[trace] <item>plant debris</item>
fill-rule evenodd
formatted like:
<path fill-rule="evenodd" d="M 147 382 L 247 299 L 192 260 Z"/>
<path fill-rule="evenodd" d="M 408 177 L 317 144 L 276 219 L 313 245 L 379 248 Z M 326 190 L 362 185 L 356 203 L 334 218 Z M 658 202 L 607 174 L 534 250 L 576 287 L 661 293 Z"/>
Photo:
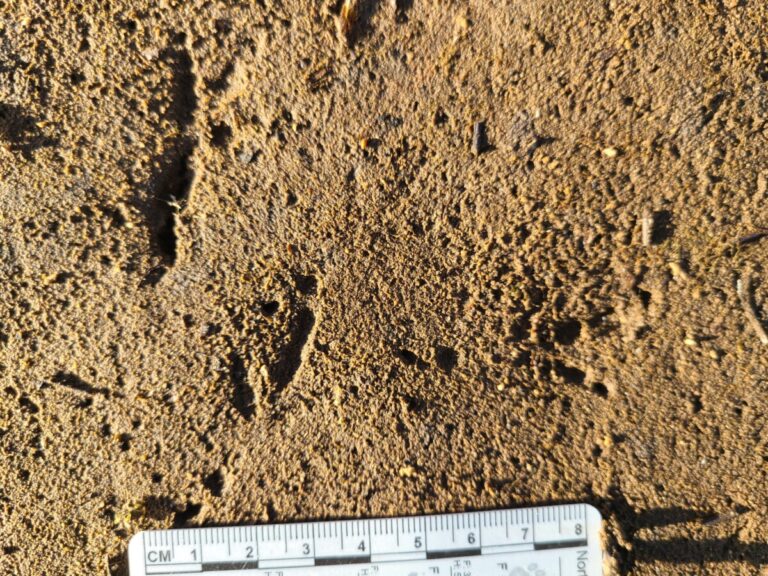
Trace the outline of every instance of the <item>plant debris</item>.
<path fill-rule="evenodd" d="M 648 206 L 644 206 L 641 221 L 642 235 L 641 237 L 643 246 L 647 247 L 651 246 L 653 242 L 654 224 L 654 213 Z"/>
<path fill-rule="evenodd" d="M 488 146 L 487 136 L 485 124 L 484 122 L 475 122 L 473 129 L 472 150 L 473 154 L 478 155 L 487 150 Z"/>
<path fill-rule="evenodd" d="M 738 245 L 742 246 L 752 244 L 757 242 L 767 237 L 768 237 L 768 228 L 764 227 L 759 227 L 759 231 L 743 236 L 738 239 Z"/>
<path fill-rule="evenodd" d="M 339 20 L 339 30 L 342 37 L 348 45 L 353 42 L 355 34 L 355 30 L 359 15 L 359 8 L 360 0 L 344 0 L 343 4 L 340 11 Z"/>

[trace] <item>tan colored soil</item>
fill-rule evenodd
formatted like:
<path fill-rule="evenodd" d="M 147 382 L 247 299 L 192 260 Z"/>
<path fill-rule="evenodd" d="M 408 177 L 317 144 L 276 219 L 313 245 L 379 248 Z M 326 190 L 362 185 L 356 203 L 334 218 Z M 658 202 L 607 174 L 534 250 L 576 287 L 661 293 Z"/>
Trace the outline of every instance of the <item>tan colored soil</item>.
<path fill-rule="evenodd" d="M 129 535 L 146 528 L 402 514 L 586 501 L 602 509 L 618 567 L 626 574 L 756 574 L 768 560 L 768 398 L 768 358 L 736 295 L 736 278 L 748 273 L 757 314 L 768 317 L 768 239 L 738 246 L 738 239 L 767 226 L 768 5 L 758 0 L 399 1 L 363 0 L 348 43 L 339 37 L 340 2 L 283 0 L 78 2 L 3 0 L 0 15 L 0 574 L 33 575 L 123 574 Z M 488 148 L 472 154 L 473 124 L 485 122 Z M 650 245 L 642 245 L 643 212 L 652 214 Z"/>

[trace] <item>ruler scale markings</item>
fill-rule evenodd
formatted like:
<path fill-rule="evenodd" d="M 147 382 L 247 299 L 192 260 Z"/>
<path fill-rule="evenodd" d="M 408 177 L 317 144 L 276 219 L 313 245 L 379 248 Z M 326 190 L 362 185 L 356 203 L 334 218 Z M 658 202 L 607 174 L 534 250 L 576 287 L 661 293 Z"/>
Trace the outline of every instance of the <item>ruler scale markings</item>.
<path fill-rule="evenodd" d="M 600 542 L 597 536 L 600 526 L 599 512 L 583 503 L 534 508 L 480 511 L 440 515 L 412 516 L 397 518 L 249 526 L 197 528 L 145 532 L 131 542 L 129 549 L 131 576 L 140 576 L 225 571 L 234 576 L 245 570 L 273 571 L 271 576 L 322 576 L 312 570 L 312 566 L 385 565 L 391 570 L 401 566 L 414 567 L 397 572 L 379 572 L 378 576 L 398 576 L 414 573 L 425 576 L 432 576 L 431 566 L 443 573 L 495 574 L 501 565 L 524 566 L 522 558 L 536 561 L 548 573 L 591 576 L 599 575 Z M 345 576 L 372 573 L 362 568 L 353 572 L 339 568 L 337 574 Z M 450 564 L 449 559 L 461 558 L 465 568 Z M 326 535 L 321 544 L 316 538 L 321 534 Z"/>
<path fill-rule="evenodd" d="M 311 554 L 314 556 L 316 553 L 316 544 L 315 533 L 315 529 L 314 525 L 311 529 L 312 537 L 312 547 Z"/>
<path fill-rule="evenodd" d="M 584 530 L 583 531 L 585 535 L 589 534 L 588 529 L 588 514 L 586 514 L 586 509 L 585 512 L 583 519 L 584 526 Z"/>
<path fill-rule="evenodd" d="M 483 538 L 482 537 L 483 531 L 483 527 L 480 523 L 478 518 L 476 516 L 476 524 L 478 532 L 478 536 L 477 540 L 478 544 L 478 547 L 482 549 Z"/>

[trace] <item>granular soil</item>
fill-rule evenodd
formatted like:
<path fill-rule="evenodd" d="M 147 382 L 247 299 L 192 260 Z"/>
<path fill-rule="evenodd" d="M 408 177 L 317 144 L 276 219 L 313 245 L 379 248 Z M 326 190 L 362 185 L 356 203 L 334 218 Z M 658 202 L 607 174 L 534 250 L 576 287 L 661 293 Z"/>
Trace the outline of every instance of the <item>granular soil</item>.
<path fill-rule="evenodd" d="M 445 512 L 566 502 L 590 502 L 604 513 L 609 552 L 623 575 L 756 574 L 768 563 L 768 427 L 768 355 L 736 291 L 738 278 L 759 320 L 768 317 L 767 217 L 768 5 L 756 0 L 655 1 L 359 0 L 352 13 L 338 0 L 1 1 L 0 9 L 0 573 L 11 575 L 126 574 L 126 542 L 139 529 Z"/>

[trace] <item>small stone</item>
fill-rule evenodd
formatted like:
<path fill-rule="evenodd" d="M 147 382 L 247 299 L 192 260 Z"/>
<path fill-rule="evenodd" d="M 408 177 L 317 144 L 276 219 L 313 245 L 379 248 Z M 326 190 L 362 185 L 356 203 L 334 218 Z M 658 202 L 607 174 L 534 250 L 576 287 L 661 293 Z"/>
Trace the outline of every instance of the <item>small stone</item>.
<path fill-rule="evenodd" d="M 698 346 L 698 342 L 696 338 L 692 336 L 687 336 L 684 340 L 684 344 L 689 347 L 694 347 Z"/>
<path fill-rule="evenodd" d="M 611 147 L 607 147 L 602 150 L 603 155 L 609 158 L 613 158 L 617 156 L 619 152 L 617 148 Z"/>
<path fill-rule="evenodd" d="M 399 476 L 406 478 L 410 478 L 416 475 L 416 469 L 410 465 L 406 465 L 399 468 Z"/>
<path fill-rule="evenodd" d="M 156 47 L 151 47 L 143 50 L 141 52 L 142 57 L 148 61 L 152 62 L 156 60 L 159 56 L 159 51 Z"/>
<path fill-rule="evenodd" d="M 456 41 L 463 37 L 467 32 L 470 26 L 470 21 L 465 15 L 461 15 L 456 17 L 454 21 L 454 41 Z"/>
<path fill-rule="evenodd" d="M 337 407 L 341 407 L 343 400 L 344 395 L 344 391 L 339 385 L 335 385 L 333 389 L 333 404 Z"/>
<path fill-rule="evenodd" d="M 252 161 L 253 157 L 253 152 L 248 148 L 241 148 L 237 153 L 237 157 L 239 161 L 243 164 L 248 164 Z"/>
<path fill-rule="evenodd" d="M 686 271 L 681 262 L 677 261 L 670 261 L 669 266 L 673 276 L 677 280 L 688 281 L 690 278 L 689 274 Z"/>
<path fill-rule="evenodd" d="M 697 285 L 693 287 L 691 291 L 691 295 L 694 299 L 698 300 L 702 298 L 703 294 L 703 288 L 699 285 Z"/>

